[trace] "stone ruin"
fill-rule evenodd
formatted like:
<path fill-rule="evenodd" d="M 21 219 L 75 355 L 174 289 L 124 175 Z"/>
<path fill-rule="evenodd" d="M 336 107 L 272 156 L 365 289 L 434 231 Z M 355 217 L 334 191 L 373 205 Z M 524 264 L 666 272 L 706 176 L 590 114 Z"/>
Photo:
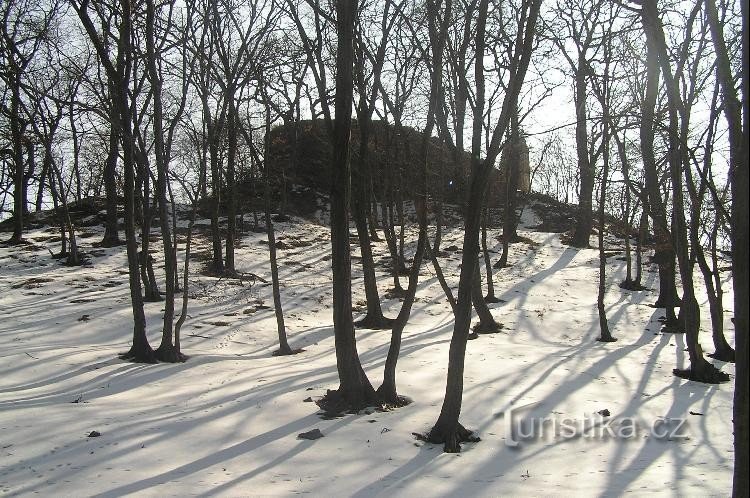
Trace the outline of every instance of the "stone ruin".
<path fill-rule="evenodd" d="M 282 169 L 289 183 L 313 188 L 326 193 L 330 190 L 331 147 L 323 120 L 306 120 L 297 123 L 298 151 L 296 164 L 291 165 L 291 125 L 279 126 L 271 131 L 270 167 L 278 174 Z M 368 165 L 372 175 L 374 192 L 379 200 L 387 183 L 386 176 L 388 170 L 395 170 L 394 180 L 403 187 L 405 197 L 409 198 L 418 179 L 419 153 L 422 141 L 422 133 L 410 127 L 403 127 L 400 134 L 391 125 L 375 119 L 371 124 Z M 446 203 L 462 204 L 464 200 L 464 191 L 468 182 L 470 170 L 470 153 L 460 152 L 456 161 L 455 149 L 432 137 L 428 145 L 428 188 L 432 197 L 439 191 Z M 490 206 L 503 206 L 506 193 L 505 173 L 509 159 L 509 147 L 504 147 L 501 159 L 490 180 L 488 191 Z M 525 140 L 522 136 L 518 142 L 520 160 L 517 190 L 524 193 L 530 192 L 529 150 Z M 358 153 L 359 141 L 359 129 L 355 119 L 353 123 L 351 146 L 352 150 L 353 174 Z"/>

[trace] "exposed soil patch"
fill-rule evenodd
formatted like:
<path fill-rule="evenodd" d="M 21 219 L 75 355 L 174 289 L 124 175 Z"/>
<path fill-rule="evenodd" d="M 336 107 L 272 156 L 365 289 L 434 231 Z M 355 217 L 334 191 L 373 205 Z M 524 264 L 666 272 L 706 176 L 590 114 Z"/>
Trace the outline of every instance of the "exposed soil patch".
<path fill-rule="evenodd" d="M 542 222 L 537 226 L 532 228 L 537 231 L 560 233 L 566 232 L 572 229 L 575 225 L 576 211 L 577 206 L 561 202 L 544 195 L 533 193 L 528 196 L 529 201 L 532 201 L 531 207 L 537 215 L 541 218 Z"/>
<path fill-rule="evenodd" d="M 30 289 L 37 288 L 41 287 L 43 283 L 53 282 L 54 280 L 53 278 L 45 277 L 33 277 L 22 282 L 15 284 L 11 285 L 11 289 L 21 289 L 19 288 Z"/>

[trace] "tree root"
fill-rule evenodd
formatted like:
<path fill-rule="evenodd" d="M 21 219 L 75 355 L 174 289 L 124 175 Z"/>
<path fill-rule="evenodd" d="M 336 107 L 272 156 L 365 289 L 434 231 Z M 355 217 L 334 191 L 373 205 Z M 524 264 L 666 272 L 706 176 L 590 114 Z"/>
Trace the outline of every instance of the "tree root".
<path fill-rule="evenodd" d="M 127 244 L 124 240 L 117 238 L 104 238 L 103 240 L 97 243 L 92 244 L 93 247 L 109 248 L 121 246 Z"/>
<path fill-rule="evenodd" d="M 137 348 L 133 347 L 126 352 L 118 355 L 120 359 L 136 363 L 145 363 L 154 364 L 158 362 L 154 350 L 149 346 Z"/>
<path fill-rule="evenodd" d="M 315 401 L 316 405 L 327 415 L 338 416 L 349 413 L 351 414 L 356 413 L 365 408 L 379 405 L 378 401 L 374 395 L 374 391 L 370 396 L 366 392 L 350 393 L 343 393 L 339 390 L 328 390 L 326 394 L 320 399 Z"/>
<path fill-rule="evenodd" d="M 295 355 L 301 353 L 305 351 L 303 348 L 291 349 L 293 348 L 283 349 L 279 349 L 275 350 L 272 354 L 272 356 L 282 356 Z"/>
<path fill-rule="evenodd" d="M 381 314 L 380 316 L 368 314 L 363 318 L 354 322 L 355 327 L 363 329 L 384 330 L 392 329 L 396 319 L 386 318 Z"/>
<path fill-rule="evenodd" d="M 685 333 L 683 325 L 677 317 L 673 318 L 661 317 L 657 319 L 662 325 L 661 332 L 665 334 L 681 334 Z"/>
<path fill-rule="evenodd" d="M 619 287 L 626 290 L 635 291 L 643 291 L 648 289 L 639 283 L 629 279 L 627 279 L 619 284 Z"/>
<path fill-rule="evenodd" d="M 495 304 L 498 303 L 502 303 L 506 302 L 506 301 L 502 299 L 495 296 L 485 296 L 483 300 L 487 303 Z"/>
<path fill-rule="evenodd" d="M 596 339 L 599 342 L 607 343 L 616 342 L 618 339 L 610 335 L 606 337 L 601 337 L 601 336 Z"/>
<path fill-rule="evenodd" d="M 734 349 L 730 347 L 727 349 L 718 350 L 713 353 L 706 355 L 716 360 L 722 361 L 724 362 L 735 363 L 736 359 L 735 358 L 736 354 Z"/>
<path fill-rule="evenodd" d="M 673 374 L 678 377 L 688 380 L 709 384 L 719 384 L 729 381 L 729 375 L 726 373 L 719 370 L 710 363 L 708 362 L 703 362 L 698 368 L 678 369 L 673 369 Z"/>
<path fill-rule="evenodd" d="M 480 438 L 474 435 L 473 431 L 468 430 L 458 423 L 455 428 L 449 429 L 438 427 L 438 425 L 434 426 L 428 434 L 424 435 L 414 434 L 421 440 L 436 444 L 442 443 L 444 452 L 449 453 L 459 453 L 461 450 L 461 443 L 468 442 L 479 442 Z"/>
<path fill-rule="evenodd" d="M 491 323 L 484 323 L 480 322 L 475 325 L 472 329 L 474 334 L 491 334 L 498 333 L 502 331 L 504 327 L 502 324 L 498 323 L 493 320 Z"/>
<path fill-rule="evenodd" d="M 155 351 L 155 356 L 158 361 L 168 363 L 182 363 L 186 361 L 188 357 L 177 350 L 174 345 L 168 344 L 161 344 Z"/>
<path fill-rule="evenodd" d="M 393 409 L 403 407 L 410 404 L 414 401 L 406 396 L 398 395 L 395 389 L 388 388 L 384 385 L 381 385 L 376 391 L 381 403 L 382 409 Z"/>

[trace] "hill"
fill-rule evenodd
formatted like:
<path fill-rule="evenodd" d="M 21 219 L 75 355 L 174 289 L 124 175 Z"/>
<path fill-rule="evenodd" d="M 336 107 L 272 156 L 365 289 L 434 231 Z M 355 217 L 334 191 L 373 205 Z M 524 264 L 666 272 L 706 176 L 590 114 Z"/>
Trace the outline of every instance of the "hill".
<path fill-rule="evenodd" d="M 103 232 L 97 224 L 82 228 L 81 247 L 91 255 L 90 267 L 63 267 L 48 254 L 58 229 L 42 225 L 28 232 L 25 247 L 0 247 L 0 424 L 2 429 L 0 490 L 5 496 L 156 495 L 287 495 L 303 493 L 319 496 L 539 496 L 609 496 L 646 491 L 655 496 L 725 496 L 730 492 L 732 469 L 732 385 L 707 386 L 673 377 L 672 368 L 686 366 L 683 338 L 659 333 L 661 310 L 652 308 L 658 274 L 647 265 L 644 292 L 620 290 L 625 264 L 616 257 L 609 257 L 606 303 L 611 327 L 619 343 L 599 344 L 595 301 L 598 255 L 594 249 L 574 249 L 561 243 L 559 234 L 536 230 L 542 223 L 532 206 L 526 206 L 519 231 L 526 241 L 511 245 L 511 266 L 494 273 L 498 303 L 489 305 L 504 331 L 468 343 L 462 422 L 479 433 L 483 441 L 467 445 L 459 456 L 442 453 L 442 448 L 416 440 L 411 433 L 427 431 L 437 417 L 444 390 L 452 314 L 429 265 L 423 267 L 413 315 L 405 331 L 397 379 L 399 391 L 415 401 L 405 408 L 385 412 L 370 410 L 340 418 L 322 419 L 312 401 L 337 385 L 332 326 L 328 227 L 296 218 L 277 224 L 283 305 L 291 346 L 306 349 L 296 356 L 273 357 L 276 339 L 265 235 L 252 233 L 242 236 L 236 258 L 244 279 L 213 278 L 194 271 L 190 276 L 191 301 L 182 341 L 189 360 L 183 364 L 138 365 L 120 361 L 115 354 L 127 350 L 132 332 L 124 248 L 94 249 Z M 388 331 L 359 330 L 356 336 L 363 365 L 373 382 L 379 382 L 389 342 Z M 401 303 L 383 292 L 390 286 L 385 242 L 373 242 L 385 314 L 395 316 Z M 449 284 L 456 289 L 461 253 L 457 250 L 440 259 Z M 162 304 L 146 303 L 149 339 L 158 343 Z M 361 273 L 355 260 L 352 291 L 356 315 L 363 313 Z M 460 247 L 463 233 L 459 226 L 445 231 L 444 245 Z M 315 441 L 299 439 L 298 435 L 318 428 L 324 437 Z M 608 253 L 622 251 L 620 240 L 607 237 Z M 210 241 L 198 235 L 196 253 L 209 248 Z M 494 228 L 488 233 L 492 252 L 499 249 Z M 415 232 L 407 229 L 408 252 L 414 250 Z M 733 365 L 717 363 L 723 370 L 733 373 Z"/>

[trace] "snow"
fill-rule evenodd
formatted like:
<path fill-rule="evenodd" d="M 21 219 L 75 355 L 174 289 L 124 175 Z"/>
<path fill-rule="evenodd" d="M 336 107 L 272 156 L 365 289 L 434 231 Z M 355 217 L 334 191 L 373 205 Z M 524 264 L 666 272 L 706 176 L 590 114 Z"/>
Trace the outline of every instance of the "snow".
<path fill-rule="evenodd" d="M 662 310 L 649 307 L 656 297 L 656 268 L 645 266 L 646 292 L 622 291 L 624 261 L 608 259 L 607 312 L 616 343 L 599 344 L 596 305 L 598 252 L 565 247 L 557 234 L 529 231 L 539 223 L 531 209 L 525 209 L 520 234 L 539 244 L 513 244 L 509 267 L 494 273 L 496 295 L 505 302 L 489 305 L 504 331 L 468 343 L 461 421 L 483 439 L 464 446 L 461 454 L 444 454 L 441 447 L 419 441 L 411 433 L 428 431 L 438 416 L 444 392 L 452 314 L 430 265 L 425 265 L 411 320 L 406 328 L 396 377 L 399 392 L 415 400 L 408 407 L 323 420 L 314 404 L 303 400 L 337 387 L 332 325 L 328 228 L 298 219 L 277 224 L 277 240 L 304 242 L 279 251 L 283 303 L 290 345 L 306 352 L 292 357 L 274 357 L 276 334 L 270 285 L 248 277 L 239 281 L 201 276 L 199 261 L 191 260 L 191 302 L 181 344 L 190 361 L 183 364 L 140 365 L 120 361 L 115 355 L 128 349 L 132 331 L 124 248 L 97 250 L 88 267 L 68 268 L 51 259 L 47 247 L 57 252 L 56 229 L 36 229 L 25 234 L 32 246 L 0 249 L 0 493 L 7 496 L 109 496 L 238 495 L 391 496 L 613 496 L 627 493 L 666 496 L 725 496 L 730 493 L 732 468 L 732 384 L 706 385 L 675 378 L 670 371 L 688 363 L 683 337 L 659 333 Z M 379 385 L 390 336 L 389 331 L 358 330 L 360 357 L 373 384 Z M 271 282 L 264 234 L 245 234 L 236 255 L 239 269 Z M 513 444 L 512 423 L 537 420 L 582 422 L 573 438 L 548 433 Z M 146 303 L 149 336 L 154 348 L 159 344 L 162 303 Z M 678 432 L 660 437 L 648 430 L 662 418 L 687 420 Z M 357 258 L 353 262 L 355 318 L 363 313 L 364 295 Z M 440 260 L 455 293 L 460 251 Z M 605 428 L 621 429 L 626 418 L 637 421 L 639 431 L 634 437 L 613 437 Z M 78 244 L 87 252 L 102 233 L 92 226 Z M 704 301 L 703 348 L 712 352 L 707 306 Z M 461 230 L 452 228 L 444 234 L 443 247 L 461 244 Z M 379 266 L 378 276 L 381 295 L 391 285 L 391 277 Z M 312 442 L 296 435 L 318 428 L 325 436 Z M 384 313 L 395 317 L 401 303 L 385 299 Z M 388 254 L 384 242 L 375 242 L 375 261 Z M 732 334 L 731 311 L 725 313 L 727 333 Z M 200 237 L 196 251 L 209 249 L 208 241 Z M 717 364 L 732 375 L 733 364 Z M 610 420 L 595 413 L 607 409 Z M 496 243 L 494 229 L 487 238 Z"/>

